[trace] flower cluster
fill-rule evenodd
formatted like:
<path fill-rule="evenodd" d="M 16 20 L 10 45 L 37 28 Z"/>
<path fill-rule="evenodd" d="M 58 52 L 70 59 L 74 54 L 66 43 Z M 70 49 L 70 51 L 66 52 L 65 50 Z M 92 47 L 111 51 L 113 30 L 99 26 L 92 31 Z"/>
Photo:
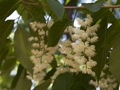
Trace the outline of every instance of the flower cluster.
<path fill-rule="evenodd" d="M 47 69 L 50 68 L 51 68 L 50 63 L 51 63 L 53 59 L 53 55 L 56 50 L 56 47 L 47 47 L 47 44 L 46 46 L 44 38 L 47 36 L 48 30 L 45 29 L 47 29 L 46 27 L 50 28 L 49 27 L 53 24 L 50 24 L 50 21 L 48 25 L 50 26 L 46 26 L 46 24 L 44 23 L 31 22 L 30 25 L 31 29 L 36 33 L 38 34 L 36 36 L 38 37 L 30 36 L 32 37 L 28 38 L 28 41 L 32 42 L 32 45 L 33 49 L 31 50 L 32 54 L 32 57 L 31 55 L 30 59 L 33 63 L 34 64 L 33 71 L 33 77 L 31 74 L 31 78 L 29 75 L 28 78 L 33 79 L 36 81 L 37 81 L 41 82 L 44 78 L 46 74 Z"/>
<path fill-rule="evenodd" d="M 44 78 L 48 69 L 52 68 L 50 64 L 52 61 L 54 57 L 56 50 L 60 52 L 63 56 L 62 59 L 57 62 L 57 64 L 56 71 L 52 77 L 51 77 L 53 81 L 59 74 L 66 72 L 76 73 L 81 72 L 84 74 L 89 74 L 93 76 L 93 77 L 95 76 L 95 72 L 92 70 L 94 66 L 98 65 L 96 64 L 98 63 L 91 58 L 94 57 L 96 53 L 95 52 L 95 48 L 94 44 L 98 39 L 97 35 L 96 33 L 99 26 L 98 24 L 92 25 L 92 19 L 90 15 L 88 15 L 86 20 L 83 20 L 79 18 L 77 18 L 78 24 L 82 27 L 68 26 L 65 31 L 67 34 L 68 32 L 70 37 L 67 40 L 63 41 L 59 41 L 59 43 L 54 47 L 47 47 L 47 43 L 45 42 L 45 38 L 48 34 L 48 31 L 51 26 L 52 26 L 53 22 L 49 22 L 47 25 L 43 23 L 31 22 L 30 25 L 31 29 L 38 35 L 32 36 L 29 38 L 28 39 L 32 44 L 33 49 L 31 50 L 32 54 L 32 55 L 30 58 L 34 65 L 33 71 L 33 75 L 31 75 L 30 79 L 33 79 L 37 81 L 41 82 Z"/>
<path fill-rule="evenodd" d="M 96 79 L 96 81 L 90 80 L 90 84 L 96 87 L 100 87 L 101 89 L 102 90 L 114 90 L 117 86 L 118 85 L 116 80 L 113 75 L 109 72 L 108 72 L 107 76 L 104 72 L 110 68 L 107 67 L 109 66 L 105 64 L 104 69 L 103 67 L 103 71 L 101 71 L 100 79 L 98 83 Z"/>
<path fill-rule="evenodd" d="M 70 26 L 64 31 L 70 34 L 70 39 L 72 40 L 67 40 L 59 43 L 60 47 L 58 50 L 63 54 L 66 56 L 62 58 L 63 62 L 64 60 L 65 66 L 69 66 L 70 68 L 70 72 L 72 72 L 76 73 L 80 71 L 85 74 L 89 74 L 93 76 L 95 76 L 95 72 L 92 71 L 92 69 L 95 65 L 96 67 L 97 62 L 93 60 L 92 61 L 92 57 L 94 57 L 96 53 L 95 52 L 95 47 L 93 43 L 95 43 L 98 39 L 96 32 L 99 26 L 98 24 L 92 25 L 91 27 L 92 19 L 90 15 L 88 15 L 86 20 L 84 21 L 78 18 L 77 20 L 79 25 L 81 25 L 81 27 L 77 28 L 73 26 Z"/>

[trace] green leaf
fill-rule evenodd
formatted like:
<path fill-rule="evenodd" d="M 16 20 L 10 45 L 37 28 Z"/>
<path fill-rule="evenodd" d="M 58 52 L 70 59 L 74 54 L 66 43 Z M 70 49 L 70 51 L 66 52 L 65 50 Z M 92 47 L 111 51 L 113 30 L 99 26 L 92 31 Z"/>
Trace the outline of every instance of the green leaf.
<path fill-rule="evenodd" d="M 70 90 L 95 90 L 95 87 L 89 84 L 89 81 L 93 79 L 94 78 L 90 75 L 81 73 L 78 73 L 75 78 L 74 84 L 72 86 Z"/>
<path fill-rule="evenodd" d="M 14 68 L 16 64 L 16 60 L 14 56 L 12 54 L 11 56 L 7 56 L 7 58 L 5 59 L 3 64 L 1 68 L 1 72 L 0 76 L 2 79 L 2 83 L 4 86 L 7 82 L 9 78 L 10 73 Z"/>
<path fill-rule="evenodd" d="M 28 32 L 19 26 L 18 27 L 18 28 L 16 32 L 15 31 L 14 43 L 15 55 L 18 60 L 23 66 L 24 67 L 30 72 L 32 73 L 33 64 L 30 59 L 31 45 L 29 41 L 28 43 L 28 39 L 30 36 Z"/>
<path fill-rule="evenodd" d="M 43 7 L 40 7 L 43 5 L 39 6 L 35 6 L 27 5 L 25 8 L 24 12 L 26 12 L 28 16 L 27 17 L 29 21 L 38 21 L 42 23 L 45 23 L 45 17 L 44 19 L 45 13 Z M 39 4 L 41 4 L 40 1 Z M 22 14 L 22 16 L 23 16 L 23 15 Z"/>
<path fill-rule="evenodd" d="M 119 82 L 120 84 L 120 71 L 119 73 L 120 67 L 120 37 L 115 44 L 113 48 L 113 50 L 111 54 L 110 55 L 109 65 L 111 66 L 109 66 L 110 70 L 114 76 Z"/>
<path fill-rule="evenodd" d="M 94 12 L 95 12 L 99 11 L 101 7 L 105 2 L 105 0 L 101 0 L 100 2 L 92 3 L 82 3 L 82 5 L 86 7 L 89 11 Z"/>
<path fill-rule="evenodd" d="M 28 22 L 28 13 L 25 9 L 26 6 L 21 4 L 20 4 L 18 8 L 17 9 L 18 14 L 21 15 L 22 18 L 25 24 L 26 23 Z"/>
<path fill-rule="evenodd" d="M 67 19 L 63 19 L 62 21 L 59 21 L 53 24 L 53 25 L 48 32 L 48 45 L 49 47 L 57 45 L 57 44 L 63 33 L 66 28 L 71 22 L 71 21 Z"/>
<path fill-rule="evenodd" d="M 25 75 L 26 75 L 26 72 L 24 68 L 20 65 L 19 64 L 18 72 L 15 78 L 14 79 L 10 90 L 30 90 L 32 84 L 30 80 L 27 79 Z"/>
<path fill-rule="evenodd" d="M 69 89 L 72 90 L 85 90 L 83 86 L 81 85 L 79 81 L 75 81 L 71 88 Z"/>
<path fill-rule="evenodd" d="M 42 89 L 43 90 L 47 90 L 49 86 L 51 83 L 51 79 L 49 79 L 47 80 L 41 84 L 35 87 L 34 90 L 38 90 Z"/>
<path fill-rule="evenodd" d="M 54 0 L 45 0 L 49 6 L 48 9 L 49 7 L 51 11 L 61 20 L 64 13 L 64 9 L 63 5 L 62 5 L 56 1 Z"/>
<path fill-rule="evenodd" d="M 110 16 L 109 17 L 107 21 L 111 23 L 113 23 L 117 20 L 116 19 L 112 12 L 108 9 L 101 9 L 97 12 L 92 13 L 93 23 L 94 25 L 98 20 L 102 19 L 101 20 L 105 17 L 106 17 Z"/>
<path fill-rule="evenodd" d="M 0 25 L 2 25 L 2 24 L 8 16 L 12 14 L 12 12 L 16 10 L 19 5 L 20 0 L 12 0 L 14 1 L 8 0 L 4 0 L 0 2 Z"/>
<path fill-rule="evenodd" d="M 52 70 L 48 72 L 44 78 L 44 80 L 48 80 L 51 76 L 53 76 L 56 70 L 54 67 Z"/>
<path fill-rule="evenodd" d="M 120 0 L 117 0 L 116 5 L 119 5 L 120 4 Z"/>
<path fill-rule="evenodd" d="M 12 47 L 11 43 L 13 42 L 9 39 L 7 39 L 3 47 L 0 51 L 0 68 L 2 64 L 6 58 L 9 53 L 11 53 L 9 49 L 10 49 L 10 48 L 13 49 L 13 48 L 10 47 Z"/>
<path fill-rule="evenodd" d="M 0 45 L 1 49 L 0 47 L 1 50 L 2 48 L 3 47 L 8 36 L 11 32 L 13 28 L 14 21 L 13 20 L 9 20 L 9 21 L 2 22 L 2 25 L 0 25 Z"/>
<path fill-rule="evenodd" d="M 116 21 L 116 19 L 112 13 L 107 9 L 101 9 L 101 10 L 92 14 L 93 21 L 93 25 L 99 22 L 100 22 L 100 27 L 97 32 L 99 38 L 98 39 L 98 40 L 95 45 L 96 47 L 96 54 L 94 58 L 93 59 L 97 61 L 97 65 L 96 65 L 95 69 L 94 69 L 97 76 L 98 81 L 100 76 L 101 71 L 103 68 L 105 64 L 106 62 L 107 64 L 107 59 L 106 59 L 109 53 L 110 48 L 112 47 L 113 43 L 111 43 L 111 42 L 117 40 L 111 36 L 108 33 L 112 32 L 114 30 L 112 27 L 110 30 L 108 29 L 107 28 L 109 22 L 113 23 L 113 27 L 115 25 L 118 25 Z M 109 38 L 111 37 L 111 39 L 108 40 L 108 36 Z M 119 26 L 115 26 L 117 27 Z M 109 40 L 110 42 L 108 42 Z"/>
<path fill-rule="evenodd" d="M 106 45 L 104 44 L 106 39 L 106 34 L 108 22 L 107 23 L 108 17 L 105 17 L 100 23 L 100 28 L 99 28 L 97 33 L 99 38 L 98 41 L 97 40 L 95 47 L 96 45 L 96 54 L 94 58 L 93 59 L 97 61 L 97 65 L 95 66 L 95 70 L 97 77 L 98 81 L 100 76 L 100 75 L 103 68 L 105 64 L 107 59 L 106 59 L 109 52 L 107 49 Z"/>
<path fill-rule="evenodd" d="M 55 80 L 52 87 L 52 90 L 70 90 L 70 88 L 72 85 L 72 81 L 73 77 L 72 79 L 72 74 L 68 72 L 67 72 L 63 74 L 60 74 Z"/>

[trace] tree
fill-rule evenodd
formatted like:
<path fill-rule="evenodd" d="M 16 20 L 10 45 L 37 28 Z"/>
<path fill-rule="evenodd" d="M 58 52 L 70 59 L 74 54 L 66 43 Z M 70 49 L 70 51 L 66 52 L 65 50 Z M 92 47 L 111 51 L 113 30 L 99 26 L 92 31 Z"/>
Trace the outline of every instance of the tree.
<path fill-rule="evenodd" d="M 80 2 L 79 0 L 64 0 L 64 5 L 60 4 L 58 0 L 12 0 L 14 1 L 6 0 L 0 0 L 0 46 L 0 90 L 30 90 L 31 86 L 35 86 L 33 90 L 94 90 L 99 86 L 101 90 L 119 90 L 120 74 L 119 70 L 120 60 L 119 61 L 120 55 L 119 56 L 120 48 L 119 44 L 120 40 L 120 22 L 119 15 L 116 14 L 117 10 L 114 8 L 119 8 L 120 1 L 113 2 L 111 1 L 110 6 L 103 5 L 107 3 L 111 0 L 97 0 L 95 3 L 82 3 L 82 7 L 73 6 Z M 5 19 L 15 11 L 17 11 L 20 15 L 16 20 L 7 20 Z M 79 27 L 74 26 L 74 22 L 76 20 L 78 21 Z M 18 73 L 15 75 L 11 75 L 14 70 Z M 63 33 L 66 37 L 63 41 L 62 37 Z M 14 38 L 9 37 L 13 34 Z M 20 22 L 20 16 L 22 17 L 22 20 Z M 72 13 L 74 16 L 72 19 Z M 31 81 L 34 80 L 34 82 Z"/>

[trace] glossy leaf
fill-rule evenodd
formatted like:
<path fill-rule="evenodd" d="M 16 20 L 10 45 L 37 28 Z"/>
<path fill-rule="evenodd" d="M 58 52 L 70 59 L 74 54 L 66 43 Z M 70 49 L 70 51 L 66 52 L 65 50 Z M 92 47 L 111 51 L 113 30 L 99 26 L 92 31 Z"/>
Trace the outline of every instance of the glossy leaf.
<path fill-rule="evenodd" d="M 14 21 L 13 20 L 9 20 L 9 21 L 2 22 L 2 25 L 0 25 L 0 46 L 1 48 L 0 49 L 3 47 L 6 40 L 8 36 L 11 32 L 13 28 Z"/>
<path fill-rule="evenodd" d="M 14 43 L 15 55 L 18 60 L 23 66 L 24 67 L 30 72 L 32 73 L 33 64 L 32 63 L 30 59 L 31 45 L 29 41 L 28 43 L 28 39 L 30 36 L 28 32 L 19 26 L 18 27 L 18 28 L 16 32 L 15 31 Z"/>
<path fill-rule="evenodd" d="M 20 65 L 18 69 L 18 72 L 16 76 L 13 81 L 11 88 L 11 90 L 30 90 L 32 84 L 30 80 L 27 79 L 25 75 L 26 75 L 26 72 L 24 68 Z"/>
<path fill-rule="evenodd" d="M 49 47 L 57 45 L 57 44 L 63 33 L 66 28 L 71 22 L 71 21 L 67 19 L 63 19 L 62 21 L 59 21 L 53 24 L 53 25 L 48 32 L 48 45 Z"/>
<path fill-rule="evenodd" d="M 96 11 L 100 10 L 100 9 L 103 4 L 104 2 L 105 4 L 105 0 L 101 0 L 100 2 L 94 3 L 82 3 L 82 5 L 86 7 L 89 11 L 93 12 L 97 12 Z"/>
<path fill-rule="evenodd" d="M 64 13 L 64 9 L 63 5 L 62 5 L 56 1 L 54 0 L 45 0 L 49 6 L 50 10 L 61 20 Z"/>
<path fill-rule="evenodd" d="M 35 87 L 34 90 L 38 90 L 42 89 L 43 90 L 47 90 L 48 88 L 51 83 L 51 79 L 49 79 L 45 81 L 41 84 Z"/>
<path fill-rule="evenodd" d="M 70 88 L 72 85 L 72 81 L 73 77 L 72 79 L 72 74 L 68 72 L 65 73 L 61 74 L 55 79 L 55 80 L 52 87 L 52 90 L 70 90 Z"/>

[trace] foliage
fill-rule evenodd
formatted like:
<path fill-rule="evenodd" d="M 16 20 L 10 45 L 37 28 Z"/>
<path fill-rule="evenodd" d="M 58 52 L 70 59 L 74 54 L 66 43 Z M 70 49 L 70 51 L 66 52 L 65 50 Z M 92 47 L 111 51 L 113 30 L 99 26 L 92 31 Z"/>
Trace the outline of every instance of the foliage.
<path fill-rule="evenodd" d="M 90 80 L 94 80 L 93 81 L 97 80 L 99 82 L 101 79 L 101 74 L 104 70 L 105 75 L 104 78 L 108 78 L 106 77 L 109 76 L 113 75 L 112 79 L 113 78 L 116 78 L 115 84 L 116 82 L 117 84 L 114 90 L 119 90 L 120 76 L 120 66 L 119 68 L 120 62 L 120 27 L 120 19 L 115 17 L 115 9 L 108 9 L 104 8 L 100 8 L 109 1 L 105 0 L 97 0 L 97 2 L 91 3 L 82 3 L 82 5 L 86 8 L 80 9 L 76 9 L 76 13 L 72 15 L 74 16 L 73 20 L 70 20 L 66 15 L 70 13 L 65 12 L 70 9 L 65 9 L 63 5 L 58 2 L 60 1 L 56 0 L 12 0 L 14 1 L 6 0 L 0 0 L 0 90 L 30 90 L 31 87 L 34 86 L 34 90 L 90 90 L 97 89 L 93 86 L 89 84 Z M 56 46 L 59 41 L 60 41 L 63 34 L 66 35 L 67 38 L 71 39 L 70 35 L 66 32 L 64 33 L 65 30 L 68 26 L 73 24 L 74 22 L 75 17 L 83 18 L 85 21 L 87 14 L 90 14 L 93 19 L 92 25 L 99 24 L 100 28 L 99 26 L 97 33 L 99 39 L 98 40 L 95 44 L 96 51 L 96 55 L 91 59 L 94 59 L 97 63 L 97 64 L 93 69 L 96 75 L 94 79 L 90 74 L 83 74 L 81 71 L 77 73 L 73 73 L 67 72 L 59 74 L 54 81 L 50 77 L 54 76 L 56 71 L 59 66 L 58 63 L 66 64 L 62 62 L 62 58 L 66 56 L 65 55 L 56 50 L 53 60 L 50 64 L 51 67 L 50 67 L 48 71 L 46 71 L 46 75 L 43 82 L 37 83 L 38 82 L 33 82 L 27 78 L 28 74 L 32 75 L 34 73 L 33 68 L 34 67 L 33 63 L 30 59 L 32 47 L 31 48 L 32 42 L 27 41 L 30 36 L 38 37 L 38 36 L 32 29 L 29 25 L 30 21 L 31 22 L 37 21 L 36 22 L 49 24 L 50 19 L 54 21 L 54 24 L 49 28 L 45 26 L 46 33 L 48 29 L 48 38 L 47 35 L 44 39 L 46 40 L 48 47 L 52 47 Z M 18 13 L 22 18 L 22 22 L 20 21 L 20 17 L 19 17 L 14 20 L 6 20 L 7 17 L 11 15 L 14 11 L 17 11 Z M 66 5 L 72 1 L 73 0 L 63 0 Z M 120 1 L 118 0 L 115 2 L 117 3 L 110 3 L 114 5 L 119 5 Z M 10 74 L 14 71 L 18 73 L 15 75 Z M 107 69 L 103 69 L 105 65 L 107 65 Z M 81 27 L 82 30 L 85 27 Z"/>

